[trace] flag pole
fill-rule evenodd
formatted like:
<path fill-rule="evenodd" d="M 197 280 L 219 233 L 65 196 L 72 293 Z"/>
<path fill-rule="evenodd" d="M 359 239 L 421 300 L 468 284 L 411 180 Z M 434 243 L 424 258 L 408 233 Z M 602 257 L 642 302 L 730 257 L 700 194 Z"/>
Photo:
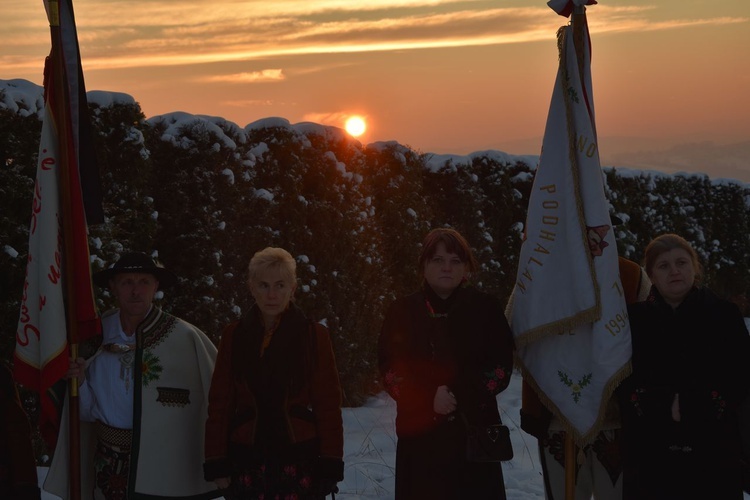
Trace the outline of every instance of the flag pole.
<path fill-rule="evenodd" d="M 584 71 L 584 61 L 586 53 L 585 48 L 586 39 L 584 41 L 586 21 L 585 6 L 583 5 L 575 5 L 571 20 L 573 31 L 573 39 L 576 51 L 578 67 L 579 69 L 579 76 L 583 79 Z"/>
<path fill-rule="evenodd" d="M 576 446 L 571 432 L 569 430 L 565 432 L 564 454 L 565 452 L 565 500 L 574 500 L 576 486 L 575 473 L 576 469 L 575 456 Z"/>
<path fill-rule="evenodd" d="M 70 441 L 69 460 L 70 488 L 70 500 L 80 500 L 81 496 L 81 479 L 80 440 L 80 416 L 78 386 L 78 378 L 74 377 L 69 380 L 69 389 L 70 393 L 69 400 L 69 437 Z M 70 343 L 70 355 L 75 360 L 78 356 L 78 343 Z"/>
<path fill-rule="evenodd" d="M 57 87 L 56 95 L 60 98 L 55 100 L 53 110 L 58 133 L 60 200 L 64 264 L 64 270 L 62 274 L 65 278 L 65 302 L 67 333 L 70 356 L 75 360 L 78 356 L 78 325 L 76 319 L 76 294 L 73 276 L 74 268 L 74 243 L 71 212 L 71 168 L 77 168 L 77 161 L 71 161 L 71 156 L 76 155 L 67 138 L 72 134 L 71 126 L 66 110 L 70 107 L 70 90 L 67 84 L 65 60 L 60 22 L 60 8 L 58 0 L 48 0 L 52 45 L 52 85 Z M 69 492 L 71 500 L 81 500 L 80 424 L 78 378 L 74 377 L 69 380 Z"/>
<path fill-rule="evenodd" d="M 565 434 L 565 441 L 564 445 L 565 457 L 565 500 L 574 500 L 575 496 L 576 482 L 576 453 L 577 447 L 573 438 L 572 432 L 568 430 Z M 586 21 L 584 5 L 575 4 L 573 10 L 571 21 L 573 32 L 573 41 L 576 49 L 577 61 L 580 75 L 582 78 L 584 65 L 584 28 Z"/>

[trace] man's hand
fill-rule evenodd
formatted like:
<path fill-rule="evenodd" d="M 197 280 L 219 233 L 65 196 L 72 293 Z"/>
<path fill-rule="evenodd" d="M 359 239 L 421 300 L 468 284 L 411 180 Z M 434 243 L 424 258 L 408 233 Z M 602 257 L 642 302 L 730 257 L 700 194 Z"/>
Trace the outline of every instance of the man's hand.
<path fill-rule="evenodd" d="M 214 480 L 214 481 L 216 485 L 220 490 L 223 490 L 228 489 L 231 483 L 231 479 L 228 477 L 224 477 L 222 478 L 218 478 Z"/>
<path fill-rule="evenodd" d="M 681 420 L 680 408 L 679 401 L 679 394 L 675 394 L 672 404 L 671 411 L 672 415 L 672 419 L 676 422 L 680 422 Z"/>
<path fill-rule="evenodd" d="M 457 400 L 453 394 L 447 386 L 443 385 L 438 387 L 434 397 L 433 406 L 434 412 L 441 415 L 447 415 L 455 411 L 457 406 Z"/>
<path fill-rule="evenodd" d="M 65 378 L 69 379 L 77 377 L 79 386 L 85 381 L 85 372 L 86 360 L 81 357 L 74 359 L 70 358 L 69 368 Z"/>

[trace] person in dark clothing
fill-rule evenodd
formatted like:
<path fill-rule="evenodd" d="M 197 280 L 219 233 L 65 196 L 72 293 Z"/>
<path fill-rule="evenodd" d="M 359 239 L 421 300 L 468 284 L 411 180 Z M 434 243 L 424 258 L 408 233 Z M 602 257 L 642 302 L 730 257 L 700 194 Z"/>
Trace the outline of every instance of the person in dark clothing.
<path fill-rule="evenodd" d="M 468 276 L 478 268 L 469 245 L 459 233 L 451 229 L 442 228 L 431 231 L 424 240 L 418 266 L 424 278 L 422 290 L 395 301 L 387 311 L 379 340 L 379 367 L 385 388 L 397 403 L 396 427 L 397 437 L 395 499 L 402 500 L 471 498 L 476 499 L 505 499 L 505 492 L 501 465 L 497 463 L 473 463 L 466 460 L 466 423 L 487 425 L 500 422 L 496 396 L 508 386 L 513 367 L 513 339 L 499 300 L 469 285 Z"/>
<path fill-rule="evenodd" d="M 21 404 L 16 386 L 10 369 L 4 364 L 0 364 L 0 498 L 4 499 L 25 500 L 37 500 L 41 497 L 31 439 L 31 427 Z"/>
<path fill-rule="evenodd" d="M 742 455 L 741 466 L 742 472 L 743 490 L 750 495 L 750 396 L 746 396 L 740 408 L 740 431 L 742 442 Z"/>
<path fill-rule="evenodd" d="M 255 254 L 249 264 L 249 287 L 255 303 L 243 317 L 227 326 L 222 335 L 209 395 L 208 419 L 206 425 L 204 475 L 206 480 L 215 482 L 227 499 L 236 500 L 286 498 L 317 500 L 337 491 L 336 483 L 343 480 L 343 424 L 341 408 L 342 395 L 331 343 L 326 327 L 308 319 L 292 300 L 296 285 L 296 262 L 285 249 L 269 247 Z"/>
<path fill-rule="evenodd" d="M 750 493 L 750 395 L 748 395 L 740 406 L 739 421 L 741 440 L 742 458 L 741 463 L 743 482 L 743 488 L 746 493 Z M 743 277 L 735 274 L 730 269 L 727 277 L 725 274 L 724 280 L 722 296 L 736 305 L 745 319 L 746 326 L 748 324 L 748 317 L 750 317 L 750 300 Z"/>
<path fill-rule="evenodd" d="M 693 498 L 724 500 L 743 498 L 740 459 L 739 406 L 747 394 L 750 381 L 750 338 L 738 308 L 700 285 L 701 268 L 695 251 L 685 239 L 673 234 L 665 234 L 654 239 L 646 249 L 644 266 L 653 284 L 648 300 L 628 306 L 633 350 L 632 373 L 618 389 L 623 428 L 624 462 L 623 499 L 662 500 Z"/>

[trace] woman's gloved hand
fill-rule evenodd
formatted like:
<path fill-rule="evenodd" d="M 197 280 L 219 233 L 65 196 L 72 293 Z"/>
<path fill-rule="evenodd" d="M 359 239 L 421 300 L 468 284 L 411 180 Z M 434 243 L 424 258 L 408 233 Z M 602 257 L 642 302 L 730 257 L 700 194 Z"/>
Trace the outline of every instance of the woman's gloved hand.
<path fill-rule="evenodd" d="M 337 483 L 344 479 L 344 464 L 341 459 L 328 457 L 318 457 L 314 467 L 315 493 L 316 497 L 323 498 L 329 494 L 338 492 Z"/>

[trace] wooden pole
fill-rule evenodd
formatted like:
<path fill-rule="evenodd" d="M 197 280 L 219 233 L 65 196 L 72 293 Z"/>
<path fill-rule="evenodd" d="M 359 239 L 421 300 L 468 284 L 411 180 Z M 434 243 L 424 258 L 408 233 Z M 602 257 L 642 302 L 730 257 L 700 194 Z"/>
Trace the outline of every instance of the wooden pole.
<path fill-rule="evenodd" d="M 575 496 L 576 482 L 576 446 L 570 432 L 566 430 L 565 435 L 565 500 L 574 500 Z"/>
<path fill-rule="evenodd" d="M 70 491 L 70 500 L 80 500 L 81 496 L 81 471 L 80 448 L 80 416 L 78 386 L 78 378 L 71 378 L 69 381 L 69 438 L 70 442 L 69 457 Z M 78 358 L 78 344 L 70 344 L 70 354 L 73 359 Z"/>
<path fill-rule="evenodd" d="M 584 28 L 586 24 L 585 6 L 575 4 L 572 16 L 573 42 L 576 48 L 577 62 L 579 70 L 579 75 L 582 80 L 582 85 L 585 85 L 583 78 L 585 63 L 585 52 L 587 40 L 584 40 L 585 32 Z M 576 478 L 576 447 L 571 432 L 566 431 L 565 446 L 565 500 L 575 500 Z"/>
<path fill-rule="evenodd" d="M 54 121 L 58 143 L 58 178 L 60 199 L 63 263 L 62 275 L 64 283 L 67 336 L 70 354 L 73 359 L 78 358 L 78 333 L 76 317 L 76 298 L 74 282 L 72 276 L 75 271 L 71 200 L 70 169 L 77 168 L 77 162 L 70 160 L 76 156 L 76 151 L 71 151 L 69 137 L 72 133 L 69 117 L 70 101 L 67 73 L 61 28 L 61 14 L 58 0 L 48 0 L 52 48 L 51 53 L 52 66 L 51 85 L 48 90 L 54 99 L 54 106 L 50 108 L 54 115 Z M 69 383 L 69 479 L 71 500 L 80 500 L 81 496 L 80 425 L 80 418 L 78 392 L 78 378 L 71 378 Z"/>
<path fill-rule="evenodd" d="M 580 78 L 582 79 L 582 84 L 586 84 L 583 80 L 584 72 L 584 57 L 586 53 L 587 45 L 587 40 L 585 40 L 585 31 L 584 29 L 587 23 L 585 11 L 585 7 L 581 5 L 576 5 L 573 12 L 572 16 L 573 40 L 576 51 L 577 60 Z"/>

